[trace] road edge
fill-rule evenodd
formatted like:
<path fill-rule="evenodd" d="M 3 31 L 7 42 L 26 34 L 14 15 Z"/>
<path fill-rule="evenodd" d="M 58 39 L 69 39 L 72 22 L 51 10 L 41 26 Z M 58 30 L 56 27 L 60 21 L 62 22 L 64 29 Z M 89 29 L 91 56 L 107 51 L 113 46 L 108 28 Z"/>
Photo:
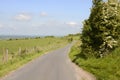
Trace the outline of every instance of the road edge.
<path fill-rule="evenodd" d="M 74 69 L 76 74 L 75 75 L 76 79 L 79 80 L 96 80 L 96 77 L 92 74 L 88 72 L 81 68 L 73 62 L 71 60 L 69 56 L 70 51 L 72 46 L 74 45 L 76 41 L 73 41 L 70 45 L 68 52 L 68 55 L 67 56 L 70 63 Z"/>

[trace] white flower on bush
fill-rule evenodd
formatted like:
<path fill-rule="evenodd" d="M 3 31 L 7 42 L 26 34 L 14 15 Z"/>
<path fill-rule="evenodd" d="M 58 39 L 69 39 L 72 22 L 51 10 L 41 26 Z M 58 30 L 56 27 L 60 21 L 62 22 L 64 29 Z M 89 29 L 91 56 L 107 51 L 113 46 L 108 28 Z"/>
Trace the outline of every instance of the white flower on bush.
<path fill-rule="evenodd" d="M 108 47 L 112 49 L 113 47 L 117 46 L 117 41 L 113 40 L 115 39 L 111 37 L 113 36 L 110 36 L 106 37 L 105 41 Z"/>

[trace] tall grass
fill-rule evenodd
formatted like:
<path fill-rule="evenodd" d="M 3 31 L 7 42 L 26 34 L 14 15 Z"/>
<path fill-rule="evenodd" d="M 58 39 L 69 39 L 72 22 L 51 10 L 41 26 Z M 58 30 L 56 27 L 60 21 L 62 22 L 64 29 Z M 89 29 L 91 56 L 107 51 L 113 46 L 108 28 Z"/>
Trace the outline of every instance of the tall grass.
<path fill-rule="evenodd" d="M 81 42 L 79 40 L 78 43 L 75 44 L 72 48 L 70 54 L 69 54 L 72 61 L 76 63 L 79 67 L 81 67 L 86 70 L 90 72 L 96 76 L 97 80 L 120 80 L 120 48 L 118 48 L 112 52 L 107 56 L 103 58 L 97 58 L 99 59 L 93 58 L 86 59 L 82 58 L 83 57 L 79 55 L 80 53 L 80 45 L 77 44 Z"/>

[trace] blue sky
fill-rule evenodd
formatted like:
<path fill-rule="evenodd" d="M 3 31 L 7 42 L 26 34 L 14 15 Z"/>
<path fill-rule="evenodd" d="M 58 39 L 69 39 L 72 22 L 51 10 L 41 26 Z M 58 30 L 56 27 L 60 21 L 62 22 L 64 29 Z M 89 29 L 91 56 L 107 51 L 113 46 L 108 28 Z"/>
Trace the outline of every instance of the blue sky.
<path fill-rule="evenodd" d="M 82 22 L 89 17 L 90 11 L 90 9 L 92 5 L 92 0 L 0 0 L 0 35 L 65 35 L 73 33 L 79 33 L 82 27 Z"/>

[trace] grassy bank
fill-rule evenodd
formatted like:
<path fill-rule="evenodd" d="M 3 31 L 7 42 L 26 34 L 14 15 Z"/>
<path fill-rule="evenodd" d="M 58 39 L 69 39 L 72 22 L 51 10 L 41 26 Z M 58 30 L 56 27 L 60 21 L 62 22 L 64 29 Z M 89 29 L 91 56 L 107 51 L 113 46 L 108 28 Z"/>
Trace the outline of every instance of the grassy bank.
<path fill-rule="evenodd" d="M 29 39 L 13 40 L 0 40 L 0 77 L 1 77 L 7 74 L 11 71 L 16 69 L 17 68 L 30 61 L 49 51 L 65 46 L 67 44 L 67 40 L 63 38 L 41 38 L 37 39 Z M 4 61 L 4 54 L 7 52 L 7 57 L 5 54 L 5 56 L 6 57 Z"/>
<path fill-rule="evenodd" d="M 80 43 L 82 42 L 78 41 L 72 48 L 70 53 L 69 55 L 72 61 L 74 62 L 79 66 L 91 73 L 95 75 L 97 79 L 98 80 L 120 80 L 120 48 L 117 48 L 115 51 L 111 52 L 111 54 L 103 58 L 99 58 L 99 59 L 94 58 L 86 59 L 87 60 L 83 59 L 80 55 L 79 57 L 80 49 Z"/>

